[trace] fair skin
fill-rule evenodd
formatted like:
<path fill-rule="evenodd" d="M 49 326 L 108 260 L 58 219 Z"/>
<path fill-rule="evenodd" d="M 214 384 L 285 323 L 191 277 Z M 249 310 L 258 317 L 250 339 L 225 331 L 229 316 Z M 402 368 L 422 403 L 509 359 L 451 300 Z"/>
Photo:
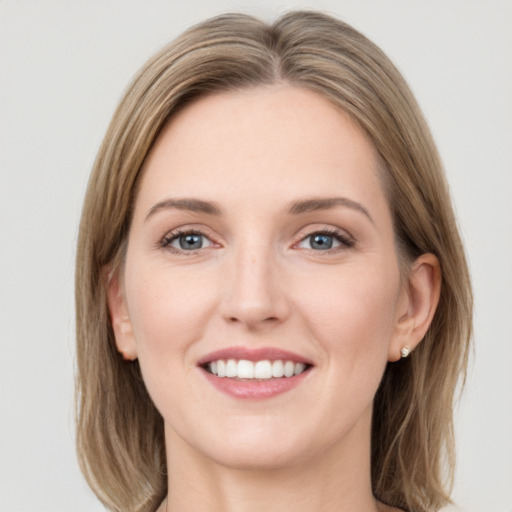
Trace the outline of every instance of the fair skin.
<path fill-rule="evenodd" d="M 372 402 L 387 363 L 399 360 L 401 347 L 415 348 L 428 328 L 439 297 L 440 275 L 436 258 L 428 253 L 412 263 L 406 277 L 400 273 L 389 206 L 381 185 L 377 157 L 370 141 L 349 117 L 315 93 L 283 84 L 207 96 L 186 107 L 165 127 L 146 160 L 134 211 L 123 271 L 110 282 L 108 300 L 118 349 L 126 359 L 138 358 L 147 389 L 164 420 L 170 491 L 160 510 L 244 512 L 288 510 L 307 511 L 373 512 L 395 510 L 378 503 L 372 495 L 370 476 L 370 438 Z M 264 360 L 272 366 L 278 358 L 298 363 L 297 376 L 254 379 L 216 375 L 209 362 L 230 358 Z"/>

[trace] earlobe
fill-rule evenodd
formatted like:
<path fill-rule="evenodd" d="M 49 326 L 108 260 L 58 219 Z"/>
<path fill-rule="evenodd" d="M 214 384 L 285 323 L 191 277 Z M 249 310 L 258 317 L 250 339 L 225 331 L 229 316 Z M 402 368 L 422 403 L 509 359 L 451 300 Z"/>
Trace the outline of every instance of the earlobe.
<path fill-rule="evenodd" d="M 111 269 L 106 269 L 104 273 L 105 284 L 107 295 L 107 300 L 111 322 L 114 333 L 117 350 L 125 360 L 130 361 L 137 359 L 137 349 L 131 321 L 129 315 L 125 299 L 124 292 L 121 286 L 118 273 L 112 273 Z"/>
<path fill-rule="evenodd" d="M 404 286 L 403 295 L 400 301 L 394 335 L 389 348 L 388 361 L 395 361 L 408 356 L 418 345 L 424 337 L 433 319 L 439 300 L 441 288 L 441 271 L 438 259 L 434 254 L 427 253 L 420 256 L 413 264 Z"/>

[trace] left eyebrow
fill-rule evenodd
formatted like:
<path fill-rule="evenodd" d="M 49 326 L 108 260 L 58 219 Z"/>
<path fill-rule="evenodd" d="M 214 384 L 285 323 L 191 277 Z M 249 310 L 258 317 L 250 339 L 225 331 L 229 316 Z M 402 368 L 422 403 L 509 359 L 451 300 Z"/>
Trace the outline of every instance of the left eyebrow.
<path fill-rule="evenodd" d="M 322 210 L 326 210 L 331 209 L 337 206 L 340 206 L 352 209 L 363 214 L 374 224 L 374 221 L 366 208 L 359 203 L 348 198 L 342 197 L 331 197 L 327 198 L 315 198 L 293 201 L 287 211 L 288 214 L 297 215 Z"/>

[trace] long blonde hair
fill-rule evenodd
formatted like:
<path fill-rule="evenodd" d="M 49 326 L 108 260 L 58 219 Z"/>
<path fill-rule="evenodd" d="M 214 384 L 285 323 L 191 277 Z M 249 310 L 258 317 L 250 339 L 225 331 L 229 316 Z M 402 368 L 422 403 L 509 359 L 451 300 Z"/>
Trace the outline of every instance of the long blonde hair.
<path fill-rule="evenodd" d="M 379 153 L 400 253 L 409 260 L 429 251 L 439 258 L 443 279 L 441 298 L 435 317 L 422 343 L 407 360 L 389 364 L 375 398 L 372 432 L 372 484 L 375 497 L 390 505 L 418 512 L 434 512 L 447 502 L 454 463 L 452 420 L 454 394 L 460 377 L 465 371 L 471 334 L 472 298 L 467 266 L 439 156 L 423 116 L 404 79 L 380 49 L 349 25 L 326 15 L 313 12 L 291 12 L 270 25 L 246 15 L 232 14 L 216 17 L 194 27 L 157 53 L 136 76 L 114 115 L 94 165 L 85 199 L 79 233 L 76 274 L 77 353 L 77 441 L 80 464 L 89 484 L 109 510 L 123 512 L 150 512 L 156 509 L 166 493 L 167 478 L 162 419 L 146 391 L 137 362 L 126 362 L 117 354 L 106 302 L 106 274 L 118 271 L 122 264 L 140 169 L 161 128 L 184 105 L 205 94 L 284 81 L 316 92 L 350 114 L 366 132 Z"/>

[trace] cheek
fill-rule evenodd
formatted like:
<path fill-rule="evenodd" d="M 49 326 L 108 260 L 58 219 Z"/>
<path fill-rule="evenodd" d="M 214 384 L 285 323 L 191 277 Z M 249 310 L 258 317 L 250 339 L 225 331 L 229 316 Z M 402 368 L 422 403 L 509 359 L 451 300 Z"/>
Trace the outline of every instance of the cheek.
<path fill-rule="evenodd" d="M 172 411 L 185 410 L 187 401 L 193 399 L 193 392 L 187 384 L 191 376 L 196 370 L 195 361 L 191 359 L 189 349 L 199 340 L 203 339 L 208 317 L 211 317 L 214 282 L 205 278 L 204 273 L 187 273 L 185 279 L 183 269 L 173 269 L 166 265 L 146 261 L 144 265 L 133 266 L 131 270 L 127 264 L 126 293 L 129 298 L 128 307 L 136 342 L 139 363 L 146 387 L 156 407 L 164 417 L 169 417 Z"/>
<path fill-rule="evenodd" d="M 210 314 L 212 309 L 214 283 L 205 277 L 204 272 L 188 273 L 184 279 L 183 270 L 163 265 L 147 263 L 136 267 L 131 274 L 128 267 L 126 289 L 127 295 L 130 299 L 128 306 L 140 359 L 151 358 L 157 362 L 163 359 L 175 359 L 177 354 L 184 351 L 190 344 L 201 338 L 205 324 L 204 318 Z"/>
<path fill-rule="evenodd" d="M 321 381 L 322 397 L 315 400 L 317 417 L 321 423 L 324 440 L 328 442 L 339 438 L 341 432 L 347 432 L 356 421 L 365 416 L 365 411 L 370 411 L 374 397 L 382 378 L 388 359 L 389 344 L 393 335 L 395 313 L 400 285 L 399 275 L 392 263 L 388 266 L 370 259 L 364 265 L 359 262 L 325 270 L 316 274 L 314 279 L 302 279 L 297 288 L 302 288 L 300 295 L 294 289 L 294 296 L 300 298 L 295 305 L 301 322 L 300 329 L 316 346 L 321 357 L 318 377 Z"/>
<path fill-rule="evenodd" d="M 302 294 L 303 299 L 300 307 L 303 313 L 309 320 L 308 324 L 312 330 L 313 337 L 321 341 L 330 355 L 348 361 L 353 361 L 360 356 L 387 360 L 387 351 L 393 331 L 396 304 L 399 291 L 399 280 L 398 271 L 391 267 L 386 270 L 372 265 L 355 265 L 336 272 L 330 272 L 323 277 L 317 276 L 313 286 L 309 284 L 307 293 Z"/>

